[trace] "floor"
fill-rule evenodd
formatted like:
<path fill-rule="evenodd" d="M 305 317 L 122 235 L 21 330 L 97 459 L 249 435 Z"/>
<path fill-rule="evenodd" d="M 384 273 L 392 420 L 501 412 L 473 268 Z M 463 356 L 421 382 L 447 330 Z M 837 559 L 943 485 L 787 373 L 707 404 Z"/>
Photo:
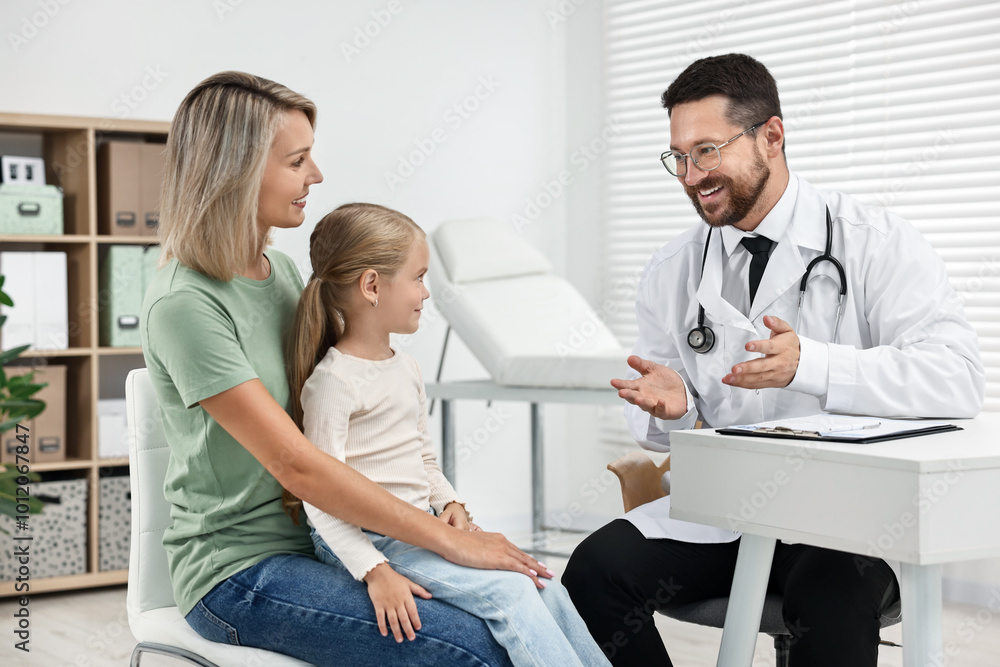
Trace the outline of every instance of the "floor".
<path fill-rule="evenodd" d="M 13 599 L 0 599 L 0 665 L 10 667 L 126 667 L 135 642 L 128 628 L 125 606 L 125 587 L 112 587 L 90 591 L 32 596 L 29 604 L 31 628 L 30 653 L 26 654 L 13 649 L 13 613 L 18 607 Z M 995 621 L 990 610 L 946 602 L 944 614 L 944 645 L 953 654 L 949 658 L 930 663 L 927 667 L 997 667 L 1000 663 L 1000 618 Z M 682 624 L 658 615 L 657 623 L 677 667 L 713 667 L 722 630 Z M 774 665 L 774 652 L 769 639 L 763 635 L 757 646 L 754 667 Z M 902 667 L 901 648 L 881 647 L 879 667 Z M 143 659 L 143 667 L 176 667 L 181 663 L 159 656 L 150 656 Z M 901 643 L 900 626 L 883 630 L 883 639 Z M 559 573 L 565 561 L 548 557 L 545 561 Z"/>

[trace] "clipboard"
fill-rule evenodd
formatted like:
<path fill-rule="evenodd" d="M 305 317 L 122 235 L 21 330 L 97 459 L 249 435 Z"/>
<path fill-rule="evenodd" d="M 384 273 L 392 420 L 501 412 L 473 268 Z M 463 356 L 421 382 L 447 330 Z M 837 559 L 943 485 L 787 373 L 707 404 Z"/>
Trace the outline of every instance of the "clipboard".
<path fill-rule="evenodd" d="M 962 430 L 959 426 L 945 422 L 921 420 L 898 420 L 840 415 L 821 414 L 813 416 L 716 429 L 719 434 L 845 443 L 868 444 L 946 432 Z"/>

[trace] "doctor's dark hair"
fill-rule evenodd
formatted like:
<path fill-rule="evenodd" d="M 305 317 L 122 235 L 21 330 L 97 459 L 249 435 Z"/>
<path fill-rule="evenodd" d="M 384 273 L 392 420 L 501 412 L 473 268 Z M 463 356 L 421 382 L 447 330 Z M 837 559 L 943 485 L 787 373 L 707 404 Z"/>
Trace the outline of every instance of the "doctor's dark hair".
<path fill-rule="evenodd" d="M 689 65 L 670 85 L 661 97 L 662 106 L 671 114 L 674 107 L 681 103 L 697 101 L 715 95 L 722 95 L 728 99 L 727 119 L 735 126 L 745 129 L 775 116 L 782 118 L 779 96 L 774 78 L 763 64 L 748 55 L 734 53 L 703 58 Z"/>

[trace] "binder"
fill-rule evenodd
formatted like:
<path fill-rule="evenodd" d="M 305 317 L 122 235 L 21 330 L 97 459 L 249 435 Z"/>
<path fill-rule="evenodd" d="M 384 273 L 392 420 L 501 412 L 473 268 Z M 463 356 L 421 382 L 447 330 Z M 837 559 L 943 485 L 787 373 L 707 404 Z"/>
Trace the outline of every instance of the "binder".
<path fill-rule="evenodd" d="M 821 414 L 804 417 L 715 429 L 718 434 L 845 443 L 868 444 L 945 432 L 963 430 L 957 426 L 947 422 L 923 420 L 902 420 L 842 415 Z"/>

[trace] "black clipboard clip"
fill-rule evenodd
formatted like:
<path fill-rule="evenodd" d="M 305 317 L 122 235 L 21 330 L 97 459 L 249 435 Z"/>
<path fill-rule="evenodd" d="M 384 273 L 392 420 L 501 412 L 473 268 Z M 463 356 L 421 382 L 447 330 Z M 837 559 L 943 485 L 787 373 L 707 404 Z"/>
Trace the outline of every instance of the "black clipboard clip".
<path fill-rule="evenodd" d="M 806 430 L 794 429 L 783 426 L 776 426 L 765 428 L 757 428 L 750 431 L 754 434 L 765 435 L 780 435 L 798 437 L 819 438 L 823 437 L 820 432 Z"/>

